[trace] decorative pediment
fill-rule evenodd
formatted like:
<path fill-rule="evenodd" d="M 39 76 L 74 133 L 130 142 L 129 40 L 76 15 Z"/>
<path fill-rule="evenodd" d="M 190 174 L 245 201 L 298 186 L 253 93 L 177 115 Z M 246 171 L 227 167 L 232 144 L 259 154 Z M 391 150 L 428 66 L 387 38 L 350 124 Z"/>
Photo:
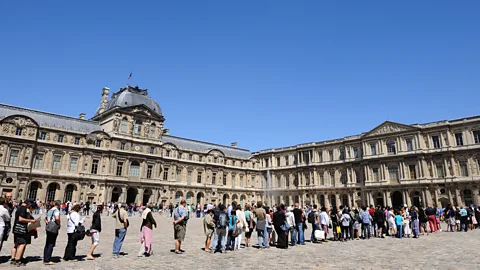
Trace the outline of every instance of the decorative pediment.
<path fill-rule="evenodd" d="M 388 121 L 386 121 L 380 125 L 364 135 L 364 137 L 374 136 L 388 134 L 402 132 L 415 131 L 418 129 L 407 125 L 397 123 Z"/>

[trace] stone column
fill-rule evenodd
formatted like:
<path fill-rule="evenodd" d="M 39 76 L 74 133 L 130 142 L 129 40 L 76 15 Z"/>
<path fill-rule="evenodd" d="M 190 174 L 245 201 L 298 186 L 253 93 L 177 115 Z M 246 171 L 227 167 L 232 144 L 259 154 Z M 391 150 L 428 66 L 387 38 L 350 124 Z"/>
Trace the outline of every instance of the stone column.
<path fill-rule="evenodd" d="M 463 206 L 464 204 L 465 203 L 461 200 L 460 191 L 457 187 L 455 190 L 455 194 L 457 202 L 458 207 L 459 206 Z"/>
<path fill-rule="evenodd" d="M 135 200 L 138 205 L 142 203 L 143 203 L 144 188 L 143 190 L 143 188 L 139 188 L 138 187 L 137 192 L 136 200 Z"/>
<path fill-rule="evenodd" d="M 127 193 L 127 189 L 126 187 L 122 187 L 122 192 L 119 200 L 121 203 L 125 203 L 126 201 Z"/>
<path fill-rule="evenodd" d="M 340 198 L 339 194 L 337 194 L 339 193 L 335 194 L 336 205 L 337 207 L 341 205 Z"/>
<path fill-rule="evenodd" d="M 392 206 L 393 204 L 393 202 L 391 200 L 391 194 L 390 190 L 388 190 L 384 193 L 386 193 L 386 197 L 387 199 L 385 203 L 386 203 L 386 205 Z"/>
<path fill-rule="evenodd" d="M 354 204 L 353 200 L 352 202 L 352 197 L 350 192 L 347 193 L 348 199 L 348 203 L 351 208 Z"/>
<path fill-rule="evenodd" d="M 64 196 L 66 184 L 58 184 L 60 185 L 60 189 L 58 193 L 58 200 L 61 200 L 63 202 L 64 200 Z"/>
<path fill-rule="evenodd" d="M 472 189 L 472 195 L 474 204 L 478 205 L 480 203 L 479 198 L 479 188 L 476 188 Z"/>
<path fill-rule="evenodd" d="M 408 190 L 404 190 L 405 198 L 405 205 L 406 203 L 409 208 L 412 204 L 411 198 L 409 193 Z"/>

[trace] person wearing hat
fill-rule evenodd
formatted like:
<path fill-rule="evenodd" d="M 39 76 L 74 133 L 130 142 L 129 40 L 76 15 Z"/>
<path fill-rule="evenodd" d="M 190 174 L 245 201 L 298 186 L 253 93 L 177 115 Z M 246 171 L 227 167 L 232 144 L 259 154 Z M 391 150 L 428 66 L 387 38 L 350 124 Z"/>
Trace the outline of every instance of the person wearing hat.
<path fill-rule="evenodd" d="M 14 246 L 12 249 L 11 264 L 15 264 L 17 266 L 25 266 L 25 260 L 24 262 L 23 257 L 26 247 L 26 245 L 31 242 L 29 233 L 27 228 L 29 223 L 36 222 L 38 219 L 33 218 L 30 212 L 36 208 L 36 202 L 32 199 L 28 199 L 18 207 L 15 214 L 15 219 L 13 228 L 14 240 Z"/>

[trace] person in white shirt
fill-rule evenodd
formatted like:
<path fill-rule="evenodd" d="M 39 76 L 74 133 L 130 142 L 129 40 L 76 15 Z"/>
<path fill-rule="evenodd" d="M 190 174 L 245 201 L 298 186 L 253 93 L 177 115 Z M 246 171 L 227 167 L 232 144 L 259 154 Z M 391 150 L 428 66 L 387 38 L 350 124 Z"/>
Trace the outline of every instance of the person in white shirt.
<path fill-rule="evenodd" d="M 323 230 L 325 233 L 325 237 L 324 241 L 327 242 L 328 228 L 330 221 L 328 213 L 326 212 L 326 208 L 322 206 L 320 216 L 319 215 L 320 220 L 320 224 L 321 230 Z"/>
<path fill-rule="evenodd" d="M 292 246 L 294 245 L 295 224 L 295 218 L 293 212 L 292 213 L 293 209 L 292 207 L 287 207 L 287 211 L 285 215 L 286 219 L 287 222 L 290 227 L 288 233 L 290 233 Z M 288 240 L 288 235 L 287 238 Z"/>
<path fill-rule="evenodd" d="M 1 197 L 0 198 L 0 251 L 3 245 L 4 234 L 5 226 L 6 224 L 10 224 L 10 220 L 11 218 L 9 212 L 4 206 L 6 202 L 5 198 Z"/>
<path fill-rule="evenodd" d="M 75 228 L 80 224 L 78 223 L 83 223 L 80 216 L 79 212 L 82 208 L 81 205 L 77 204 L 72 207 L 72 208 L 71 212 L 67 215 L 67 233 L 68 239 L 67 244 L 64 255 L 63 260 L 68 261 L 72 260 L 76 260 L 76 248 L 78 240 L 80 240 L 75 237 Z"/>
<path fill-rule="evenodd" d="M 246 219 L 244 211 L 242 211 L 242 207 L 241 205 L 237 205 L 236 208 L 236 214 L 239 221 L 236 227 L 240 229 L 240 233 L 238 235 L 235 240 L 235 249 L 239 249 L 241 248 L 241 244 L 244 233 L 246 230 L 250 230 L 249 229 L 247 225 Z"/>

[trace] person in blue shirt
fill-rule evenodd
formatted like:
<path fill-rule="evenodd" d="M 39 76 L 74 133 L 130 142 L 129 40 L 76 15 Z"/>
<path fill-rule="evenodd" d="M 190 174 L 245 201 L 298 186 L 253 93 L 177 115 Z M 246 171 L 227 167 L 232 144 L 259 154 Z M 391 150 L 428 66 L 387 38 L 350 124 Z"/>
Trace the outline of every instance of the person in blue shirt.
<path fill-rule="evenodd" d="M 459 210 L 460 218 L 460 232 L 464 226 L 464 231 L 467 232 L 468 230 L 468 222 L 469 224 L 467 209 L 466 211 L 465 207 L 462 207 L 460 211 Z"/>
<path fill-rule="evenodd" d="M 398 211 L 396 211 L 395 216 L 395 221 L 397 228 L 397 236 L 398 238 L 402 238 L 402 232 L 403 222 L 403 218 L 400 212 Z"/>

